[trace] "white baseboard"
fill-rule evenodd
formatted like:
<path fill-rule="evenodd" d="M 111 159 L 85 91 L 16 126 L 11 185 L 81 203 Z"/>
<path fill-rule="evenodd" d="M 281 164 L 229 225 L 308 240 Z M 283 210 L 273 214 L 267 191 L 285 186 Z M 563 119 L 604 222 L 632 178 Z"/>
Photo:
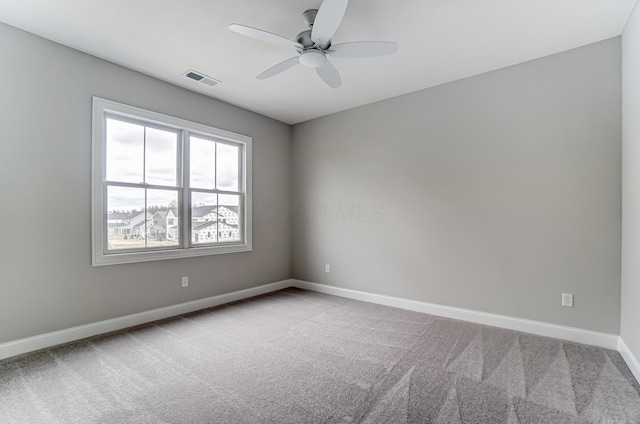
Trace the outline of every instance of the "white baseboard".
<path fill-rule="evenodd" d="M 291 279 L 184 303 L 52 332 L 0 344 L 0 359 L 6 358 L 105 333 L 228 303 L 279 290 L 289 287 L 295 287 L 357 300 L 405 309 L 450 318 L 519 331 L 617 350 L 621 353 L 635 377 L 640 381 L 640 365 L 622 339 L 616 335 L 596 332 L 570 327 L 459 308 L 389 296 L 358 291 L 321 284 Z"/>
<path fill-rule="evenodd" d="M 640 363 L 634 355 L 621 337 L 620 336 L 618 346 L 618 350 L 625 361 L 627 365 L 638 382 L 640 383 Z"/>
<path fill-rule="evenodd" d="M 293 285 L 292 279 L 282 281 L 193 301 L 170 306 L 98 322 L 47 333 L 10 342 L 0 344 L 0 359 L 3 359 L 69 342 L 134 326 L 223 304 L 283 289 Z"/>
<path fill-rule="evenodd" d="M 618 351 L 619 336 L 611 334 L 591 331 L 577 328 L 518 318 L 435 304 L 395 297 L 358 291 L 321 284 L 297 280 L 293 280 L 293 285 L 299 288 L 388 306 L 450 318 L 486 325 L 530 333 L 538 335 L 601 347 Z"/>

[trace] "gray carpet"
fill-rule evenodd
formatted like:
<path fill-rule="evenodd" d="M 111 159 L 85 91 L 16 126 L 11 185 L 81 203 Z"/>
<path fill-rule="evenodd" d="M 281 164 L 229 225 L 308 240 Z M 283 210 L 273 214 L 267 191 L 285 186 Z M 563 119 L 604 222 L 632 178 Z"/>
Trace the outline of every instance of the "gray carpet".
<path fill-rule="evenodd" d="M 617 352 L 310 292 L 296 289 L 287 290 L 123 331 L 40 351 L 0 362 L 0 423 L 508 423 L 640 423 L 640 388 Z"/>

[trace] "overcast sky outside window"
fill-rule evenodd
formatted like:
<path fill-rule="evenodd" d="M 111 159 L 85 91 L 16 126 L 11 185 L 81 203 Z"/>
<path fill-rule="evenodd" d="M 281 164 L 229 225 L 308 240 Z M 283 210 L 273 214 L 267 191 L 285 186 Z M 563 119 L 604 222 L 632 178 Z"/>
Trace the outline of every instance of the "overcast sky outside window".
<path fill-rule="evenodd" d="M 177 169 L 178 165 L 178 132 L 146 127 L 146 153 L 145 149 L 145 126 L 107 117 L 106 177 L 108 181 L 138 184 L 144 182 L 148 184 L 177 187 L 178 183 Z M 204 138 L 191 136 L 191 170 L 190 177 L 193 188 L 237 191 L 239 186 L 239 147 L 222 143 L 216 143 Z M 144 189 L 110 186 L 107 197 L 109 211 L 120 210 L 128 211 L 141 210 L 144 204 Z M 177 203 L 177 190 L 147 190 L 147 206 L 167 206 Z M 216 205 L 216 194 L 201 193 L 192 199 L 194 205 Z M 232 195 L 219 195 L 220 205 L 239 206 L 239 196 Z"/>

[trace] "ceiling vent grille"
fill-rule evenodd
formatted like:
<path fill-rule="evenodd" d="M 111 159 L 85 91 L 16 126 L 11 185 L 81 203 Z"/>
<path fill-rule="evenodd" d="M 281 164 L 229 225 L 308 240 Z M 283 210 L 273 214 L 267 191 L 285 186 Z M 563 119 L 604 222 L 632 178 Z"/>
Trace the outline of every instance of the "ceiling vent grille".
<path fill-rule="evenodd" d="M 193 70 L 187 70 L 183 75 L 188 78 L 195 81 L 212 87 L 220 83 L 220 81 Z"/>

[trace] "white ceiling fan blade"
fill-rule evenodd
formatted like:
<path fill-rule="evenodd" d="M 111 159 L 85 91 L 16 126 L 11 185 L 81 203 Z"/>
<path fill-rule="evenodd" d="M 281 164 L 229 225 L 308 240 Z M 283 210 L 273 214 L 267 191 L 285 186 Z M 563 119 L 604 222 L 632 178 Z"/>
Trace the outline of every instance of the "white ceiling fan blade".
<path fill-rule="evenodd" d="M 279 63 L 272 67 L 259 74 L 256 78 L 261 80 L 269 78 L 287 70 L 299 63 L 299 57 L 296 56 Z"/>
<path fill-rule="evenodd" d="M 325 46 L 331 39 L 338 28 L 343 18 L 347 8 L 348 0 L 324 0 L 318 11 L 312 28 L 311 37 L 312 41 L 318 45 Z"/>
<path fill-rule="evenodd" d="M 343 43 L 330 46 L 332 47 L 326 53 L 332 56 L 335 57 L 361 58 L 374 57 L 395 54 L 398 50 L 398 44 L 394 42 L 366 41 L 362 42 L 357 42 Z"/>
<path fill-rule="evenodd" d="M 324 64 L 316 69 L 316 71 L 319 76 L 329 87 L 333 88 L 337 88 L 342 85 L 342 81 L 340 76 L 337 70 L 333 64 L 332 65 L 327 59 Z"/>
<path fill-rule="evenodd" d="M 229 25 L 229 29 L 240 34 L 251 37 L 264 42 L 285 47 L 292 47 L 298 49 L 304 48 L 297 42 L 275 34 L 262 30 L 239 24 L 233 24 Z"/>

